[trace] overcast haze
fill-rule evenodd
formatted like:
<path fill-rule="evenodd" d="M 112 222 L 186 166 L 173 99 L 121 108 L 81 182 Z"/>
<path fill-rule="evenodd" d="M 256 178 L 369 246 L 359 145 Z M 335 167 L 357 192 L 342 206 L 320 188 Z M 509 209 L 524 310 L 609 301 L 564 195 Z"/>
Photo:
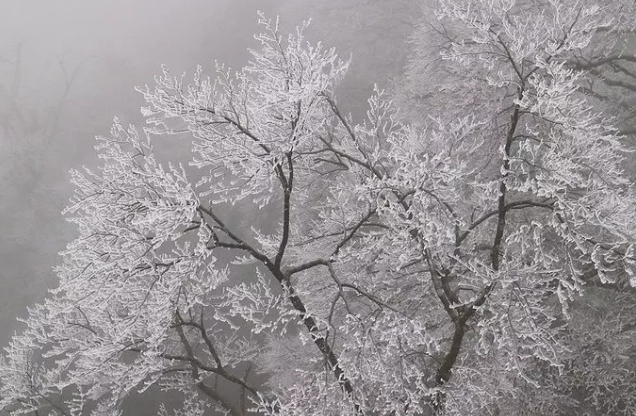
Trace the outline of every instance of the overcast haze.
<path fill-rule="evenodd" d="M 335 46 L 345 59 L 352 53 L 353 61 L 348 77 L 340 91 L 340 98 L 350 112 L 359 112 L 375 81 L 384 86 L 403 64 L 408 49 L 405 42 L 420 6 L 405 0 L 330 0 L 320 2 L 281 0 L 0 0 L 0 263 L 0 345 L 6 345 L 11 334 L 18 328 L 15 318 L 26 314 L 26 306 L 42 300 L 48 288 L 55 286 L 56 279 L 51 269 L 58 261 L 57 253 L 73 238 L 74 230 L 60 214 L 72 192 L 67 173 L 70 168 L 93 163 L 94 135 L 107 134 L 113 116 L 118 116 L 125 122 L 139 123 L 141 98 L 132 88 L 136 85 L 149 84 L 163 62 L 175 73 L 190 72 L 198 62 L 209 69 L 214 59 L 236 68 L 248 60 L 247 48 L 255 46 L 252 35 L 257 31 L 256 12 L 259 8 L 271 16 L 280 15 L 287 29 L 310 17 L 314 18 L 309 40 L 321 40 L 329 46 Z"/>

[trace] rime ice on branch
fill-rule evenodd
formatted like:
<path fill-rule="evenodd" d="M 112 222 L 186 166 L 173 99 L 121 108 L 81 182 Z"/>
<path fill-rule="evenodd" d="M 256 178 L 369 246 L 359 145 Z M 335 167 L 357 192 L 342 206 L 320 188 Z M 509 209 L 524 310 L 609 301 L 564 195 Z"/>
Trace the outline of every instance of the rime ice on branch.
<path fill-rule="evenodd" d="M 161 414 L 203 414 L 209 406 L 227 414 L 244 415 L 249 408 L 266 415 L 368 415 L 477 414 L 484 409 L 514 415 L 523 401 L 538 397 L 531 414 L 553 414 L 560 390 L 548 388 L 548 378 L 569 369 L 571 357 L 566 331 L 573 301 L 588 285 L 634 286 L 634 188 L 621 167 L 627 150 L 608 115 L 599 113 L 582 88 L 592 75 L 571 63 L 588 53 L 591 40 L 604 37 L 613 23 L 612 7 L 583 2 L 576 8 L 556 0 L 547 3 L 530 1 L 442 1 L 435 17 L 436 36 L 419 44 L 402 93 L 414 95 L 431 68 L 445 71 L 434 87 L 427 85 L 426 117 L 413 118 L 415 103 L 400 97 L 398 106 L 379 88 L 370 99 L 366 121 L 357 124 L 340 109 L 333 91 L 348 67 L 332 50 L 304 40 L 305 23 L 291 36 L 281 36 L 277 22 L 260 17 L 263 30 L 249 65 L 235 73 L 218 64 L 215 78 L 206 78 L 199 67 L 190 85 L 165 70 L 153 87 L 142 88 L 148 126 L 141 131 L 115 122 L 111 137 L 99 139 L 97 149 L 104 164 L 97 171 L 79 170 L 71 175 L 77 191 L 67 211 L 80 233 L 63 254 L 59 285 L 47 302 L 31 309 L 25 332 L 15 337 L 0 367 L 0 404 L 10 410 L 56 414 L 119 414 L 125 397 L 153 386 L 184 393 L 183 409 L 161 408 Z M 152 148 L 156 136 L 172 134 L 181 146 L 184 132 L 191 136 L 194 157 L 190 167 L 160 163 Z M 275 227 L 255 221 L 250 229 L 228 220 L 227 207 L 240 207 L 242 212 L 266 211 L 277 217 Z M 420 65 L 435 40 L 439 59 Z M 253 370 L 269 376 L 258 385 Z"/>

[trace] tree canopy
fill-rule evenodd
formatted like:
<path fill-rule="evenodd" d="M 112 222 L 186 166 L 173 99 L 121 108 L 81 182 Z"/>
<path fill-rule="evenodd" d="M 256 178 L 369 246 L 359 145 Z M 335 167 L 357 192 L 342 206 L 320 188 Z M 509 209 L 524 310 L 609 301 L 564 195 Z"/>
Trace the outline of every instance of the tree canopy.
<path fill-rule="evenodd" d="M 354 120 L 340 109 L 335 92 L 349 65 L 332 50 L 304 38 L 305 23 L 289 36 L 279 33 L 278 21 L 259 16 L 263 30 L 249 65 L 235 73 L 218 64 L 210 78 L 199 67 L 189 83 L 165 69 L 152 86 L 139 88 L 147 104 L 142 110 L 148 125 L 138 129 L 115 120 L 110 137 L 98 137 L 99 168 L 72 171 L 75 195 L 65 212 L 77 226 L 79 236 L 67 247 L 57 271 L 61 283 L 43 304 L 31 307 L 24 331 L 15 336 L 0 364 L 0 406 L 16 414 L 121 415 L 123 402 L 129 395 L 155 388 L 181 393 L 182 403 L 161 405 L 161 415 L 201 415 L 207 413 L 290 415 L 460 415 L 633 414 L 636 410 L 634 291 L 636 287 L 636 196 L 632 177 L 626 173 L 633 145 L 628 139 L 630 88 L 608 93 L 616 79 L 604 76 L 608 64 L 628 86 L 633 56 L 623 40 L 634 32 L 634 5 L 627 1 L 501 0 L 440 0 L 434 13 L 426 13 L 413 38 L 413 58 L 395 92 L 376 88 L 364 121 Z M 164 162 L 154 147 L 161 136 L 170 136 L 170 146 L 192 146 L 192 163 Z M 238 222 L 231 210 L 245 215 Z"/>

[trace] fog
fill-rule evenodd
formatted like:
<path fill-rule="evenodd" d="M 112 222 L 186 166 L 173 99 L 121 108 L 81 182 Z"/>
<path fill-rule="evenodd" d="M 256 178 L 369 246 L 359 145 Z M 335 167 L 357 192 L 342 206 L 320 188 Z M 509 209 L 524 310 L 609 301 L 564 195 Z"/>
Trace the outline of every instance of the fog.
<path fill-rule="evenodd" d="M 58 261 L 58 254 L 73 237 L 74 229 L 60 214 L 73 192 L 67 178 L 69 169 L 94 162 L 94 136 L 108 133 L 113 115 L 128 123 L 140 123 L 139 108 L 143 103 L 133 86 L 151 83 L 161 64 L 167 64 L 173 73 L 192 72 L 197 62 L 210 69 L 215 59 L 236 68 L 244 65 L 249 57 L 247 48 L 256 46 L 252 35 L 258 30 L 256 11 L 260 9 L 270 16 L 280 15 L 286 29 L 310 17 L 314 19 L 308 38 L 337 47 L 343 58 L 353 58 L 350 74 L 338 93 L 347 111 L 359 114 L 374 82 L 387 86 L 403 65 L 408 49 L 406 40 L 420 6 L 405 0 L 334 0 L 315 2 L 303 0 L 77 0 L 0 0 L 0 265 L 0 345 L 4 346 L 19 327 L 15 317 L 25 317 L 27 306 L 43 300 L 47 290 L 57 285 L 52 268 Z"/>

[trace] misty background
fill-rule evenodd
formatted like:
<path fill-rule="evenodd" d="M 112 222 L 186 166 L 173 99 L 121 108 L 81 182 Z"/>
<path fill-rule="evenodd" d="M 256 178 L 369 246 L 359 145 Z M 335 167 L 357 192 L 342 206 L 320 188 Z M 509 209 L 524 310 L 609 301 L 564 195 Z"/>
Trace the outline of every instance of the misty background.
<path fill-rule="evenodd" d="M 135 86 L 152 83 L 162 64 L 166 64 L 173 74 L 192 73 L 198 63 L 207 74 L 211 75 L 215 59 L 237 69 L 249 60 L 248 47 L 258 47 L 252 36 L 259 31 L 256 12 L 261 9 L 270 17 L 280 16 L 284 32 L 312 17 L 308 40 L 336 47 L 342 59 L 353 58 L 348 75 L 337 94 L 344 109 L 360 117 L 375 83 L 388 88 L 404 66 L 409 50 L 407 40 L 418 17 L 421 3 L 405 0 L 190 0 L 0 0 L 0 346 L 4 347 L 19 326 L 16 317 L 26 317 L 26 307 L 43 300 L 47 290 L 58 285 L 52 267 L 59 262 L 58 254 L 76 234 L 60 213 L 74 191 L 68 181 L 68 169 L 86 165 L 95 165 L 94 136 L 108 134 L 113 116 L 119 117 L 123 123 L 141 124 L 142 96 L 134 91 Z M 177 145 L 179 154 L 189 154 L 189 147 L 182 142 Z"/>

